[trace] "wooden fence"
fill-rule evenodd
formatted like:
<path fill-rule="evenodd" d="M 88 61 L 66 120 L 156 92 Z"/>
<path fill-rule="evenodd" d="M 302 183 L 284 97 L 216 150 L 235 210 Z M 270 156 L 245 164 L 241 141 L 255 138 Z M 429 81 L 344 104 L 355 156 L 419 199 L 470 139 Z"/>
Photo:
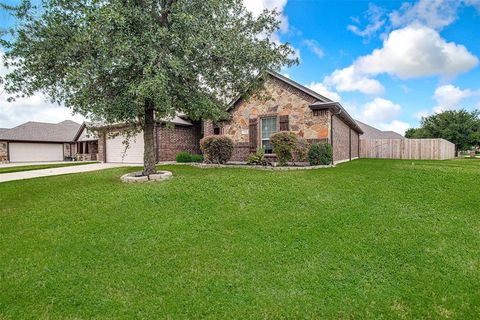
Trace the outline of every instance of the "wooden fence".
<path fill-rule="evenodd" d="M 360 140 L 360 158 L 374 158 L 397 159 L 410 159 L 439 160 L 451 159 L 455 157 L 455 145 L 447 140 L 441 139 L 367 139 L 363 140 Z"/>

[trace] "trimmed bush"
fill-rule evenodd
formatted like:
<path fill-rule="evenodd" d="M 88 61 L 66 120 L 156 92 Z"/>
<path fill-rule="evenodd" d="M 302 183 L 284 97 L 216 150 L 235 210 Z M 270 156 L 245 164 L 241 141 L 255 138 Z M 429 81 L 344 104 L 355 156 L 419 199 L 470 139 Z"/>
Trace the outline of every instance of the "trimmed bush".
<path fill-rule="evenodd" d="M 200 163 L 204 161 L 204 159 L 203 155 L 195 154 L 191 154 L 191 161 L 196 163 Z"/>
<path fill-rule="evenodd" d="M 277 158 L 279 166 L 285 166 L 288 162 L 292 160 L 292 153 L 294 150 L 297 143 L 297 137 L 295 133 L 287 131 L 284 131 L 273 134 L 270 138 L 270 142 L 273 147 L 273 151 Z"/>
<path fill-rule="evenodd" d="M 225 136 L 215 135 L 203 137 L 200 142 L 200 147 L 204 155 L 205 160 L 211 163 L 223 164 L 230 160 L 232 155 L 234 146 L 233 141 L 229 138 Z"/>
<path fill-rule="evenodd" d="M 192 162 L 192 155 L 190 153 L 183 151 L 181 152 L 179 152 L 176 156 L 176 161 L 180 163 L 187 163 Z"/>
<path fill-rule="evenodd" d="M 321 143 L 319 144 L 315 143 L 317 144 L 312 144 L 308 153 L 308 160 L 311 166 L 312 165 L 328 165 L 332 163 L 333 159 L 333 149 L 331 145 L 327 143 Z"/>
<path fill-rule="evenodd" d="M 297 162 L 306 162 L 309 149 L 310 149 L 310 143 L 309 143 L 304 139 L 300 139 L 299 137 L 293 151 L 294 155 L 294 160 Z"/>

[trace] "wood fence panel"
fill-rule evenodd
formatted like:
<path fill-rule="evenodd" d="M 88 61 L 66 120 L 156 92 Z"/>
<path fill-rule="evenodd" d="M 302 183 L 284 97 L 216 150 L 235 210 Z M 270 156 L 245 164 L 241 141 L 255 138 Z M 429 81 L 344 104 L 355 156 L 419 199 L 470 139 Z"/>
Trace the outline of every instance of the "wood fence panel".
<path fill-rule="evenodd" d="M 426 160 L 440 160 L 451 159 L 455 157 L 455 145 L 447 140 L 441 139 L 367 139 L 363 140 L 360 140 L 360 157 L 365 158 L 403 159 Z"/>

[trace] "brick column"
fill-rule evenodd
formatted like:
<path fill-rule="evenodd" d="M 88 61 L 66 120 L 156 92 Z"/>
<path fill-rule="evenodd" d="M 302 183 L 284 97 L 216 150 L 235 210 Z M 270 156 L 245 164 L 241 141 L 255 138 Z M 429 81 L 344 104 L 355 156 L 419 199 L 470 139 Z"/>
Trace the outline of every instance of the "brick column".
<path fill-rule="evenodd" d="M 203 124 L 204 130 L 204 136 L 206 136 L 213 135 L 214 133 L 213 121 L 209 120 L 204 120 Z"/>

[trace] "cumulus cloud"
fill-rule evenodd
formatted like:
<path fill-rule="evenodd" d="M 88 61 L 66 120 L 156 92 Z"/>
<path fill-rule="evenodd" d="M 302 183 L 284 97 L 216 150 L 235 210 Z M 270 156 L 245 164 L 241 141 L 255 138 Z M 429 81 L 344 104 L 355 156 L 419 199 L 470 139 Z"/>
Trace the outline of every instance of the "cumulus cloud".
<path fill-rule="evenodd" d="M 336 92 L 331 90 L 326 86 L 322 83 L 314 82 L 312 82 L 308 85 L 305 86 L 308 87 L 308 88 L 328 98 L 333 101 L 339 102 L 341 99 L 340 95 Z"/>
<path fill-rule="evenodd" d="M 396 104 L 389 100 L 381 98 L 375 98 L 374 100 L 365 104 L 362 113 L 362 118 L 368 122 L 375 122 L 373 123 L 384 122 L 396 118 L 400 114 L 402 109 L 400 105 Z"/>
<path fill-rule="evenodd" d="M 382 84 L 377 80 L 369 78 L 357 70 L 357 66 L 353 65 L 343 69 L 338 69 L 333 72 L 330 76 L 325 77 L 324 81 L 326 85 L 333 86 L 340 92 L 351 91 L 358 91 L 366 94 L 373 95 L 379 95 L 384 92 L 384 88 Z"/>
<path fill-rule="evenodd" d="M 363 73 L 373 75 L 383 73 L 388 73 L 404 79 L 417 77 L 437 75 L 446 76 L 453 76 L 467 71 L 475 67 L 479 63 L 478 58 L 471 53 L 462 45 L 446 41 L 441 37 L 437 31 L 427 27 L 411 25 L 402 29 L 392 31 L 388 37 L 384 42 L 382 48 L 374 50 L 370 55 L 361 57 L 355 62 L 355 66 Z"/>
<path fill-rule="evenodd" d="M 380 82 L 371 78 L 377 75 L 386 73 L 403 79 L 438 75 L 445 77 L 451 77 L 470 70 L 479 64 L 479 60 L 462 45 L 445 41 L 438 32 L 430 28 L 418 25 L 411 25 L 404 28 L 392 31 L 388 37 L 384 40 L 382 48 L 374 50 L 371 54 L 360 57 L 350 66 L 343 69 L 338 69 L 325 78 L 326 83 L 335 86 L 338 91 L 359 91 L 363 93 L 377 95 L 383 93 L 383 87 Z"/>
<path fill-rule="evenodd" d="M 380 130 L 389 131 L 393 131 L 398 133 L 402 135 L 404 135 L 406 130 L 412 127 L 411 125 L 405 122 L 397 120 L 394 120 L 388 123 L 381 123 L 377 126 Z"/>
<path fill-rule="evenodd" d="M 323 58 L 324 54 L 324 52 L 316 40 L 305 40 L 304 43 L 310 50 L 311 51 L 320 58 Z"/>
<path fill-rule="evenodd" d="M 456 109 L 460 107 L 460 102 L 466 98 L 470 97 L 477 93 L 469 89 L 465 89 L 463 90 L 458 87 L 451 85 L 453 84 L 447 84 L 449 85 L 444 85 L 437 88 L 436 89 L 433 96 L 434 100 L 437 102 L 437 106 L 434 108 L 434 112 L 443 112 L 441 111 Z"/>
<path fill-rule="evenodd" d="M 463 1 L 439 0 L 421 0 L 415 3 L 409 3 L 407 2 L 403 3 L 399 10 L 395 10 L 389 14 L 390 21 L 393 27 L 403 27 L 412 24 L 420 24 L 429 27 L 433 29 L 440 30 L 454 22 L 457 18 L 457 12 Z"/>
<path fill-rule="evenodd" d="M 71 111 L 66 107 L 51 103 L 47 101 L 46 97 L 39 93 L 27 98 L 22 98 L 12 102 L 7 102 L 8 96 L 4 91 L 2 86 L 0 83 L 0 127 L 5 128 L 10 128 L 28 121 L 50 122 L 55 123 L 68 119 L 78 122 L 83 122 L 85 118 L 79 115 L 72 115 Z M 0 78 L 9 72 L 8 69 L 3 66 L 3 55 L 0 50 Z"/>

